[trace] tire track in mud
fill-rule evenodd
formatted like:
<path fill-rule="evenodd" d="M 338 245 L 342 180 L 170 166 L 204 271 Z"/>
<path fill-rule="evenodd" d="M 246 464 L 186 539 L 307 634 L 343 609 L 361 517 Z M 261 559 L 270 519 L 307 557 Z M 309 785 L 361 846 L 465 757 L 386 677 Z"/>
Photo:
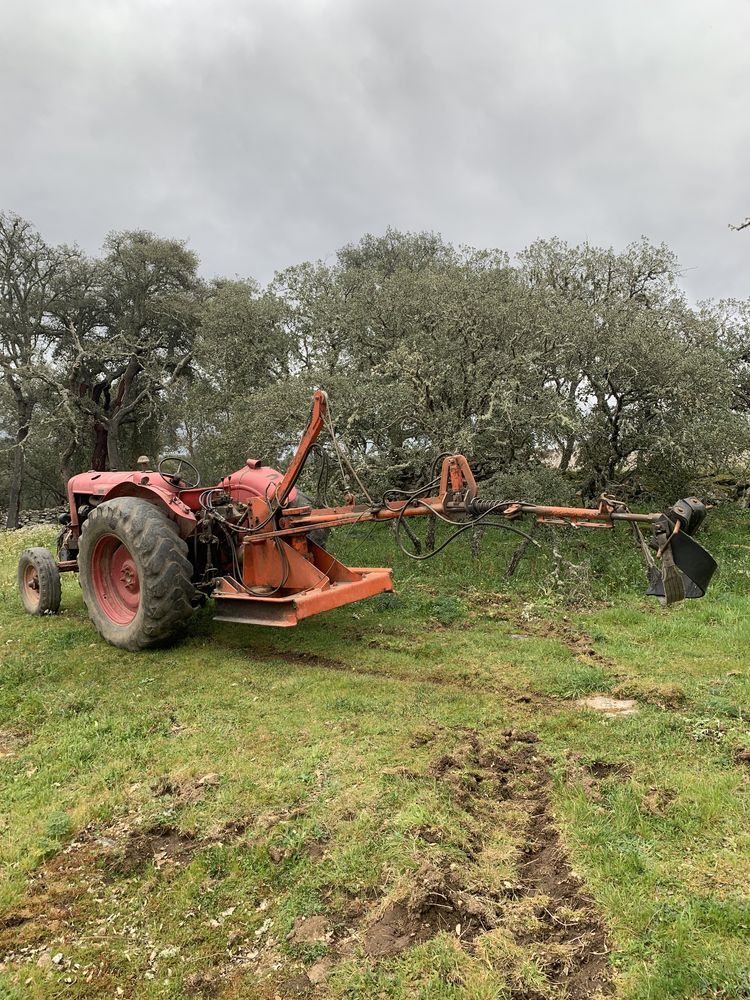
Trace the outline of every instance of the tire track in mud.
<path fill-rule="evenodd" d="M 281 650 L 265 647 L 251 649 L 214 640 L 211 645 L 236 654 L 247 659 L 262 662 L 279 661 L 301 665 L 310 665 L 354 676 L 367 677 L 387 681 L 417 685 L 430 685 L 441 688 L 447 688 L 459 692 L 474 691 L 490 695 L 504 695 L 517 703 L 553 711 L 559 710 L 565 703 L 556 697 L 528 690 L 520 690 L 508 685 L 484 679 L 471 680 L 465 678 L 457 679 L 446 673 L 431 672 L 426 674 L 397 669 L 378 670 L 336 659 L 312 652 Z"/>
<path fill-rule="evenodd" d="M 403 776 L 416 781 L 437 781 L 447 786 L 452 803 L 469 816 L 472 829 L 464 846 L 466 863 L 458 866 L 453 855 L 434 854 L 410 875 L 411 885 L 385 904 L 374 899 L 348 923 L 346 936 L 334 937 L 326 961 L 328 971 L 360 950 L 371 963 L 393 958 L 441 933 L 448 933 L 461 948 L 497 969 L 505 978 L 507 995 L 513 1000 L 549 1000 L 553 997 L 580 1000 L 609 997 L 614 989 L 607 929 L 603 918 L 574 868 L 556 823 L 552 806 L 550 760 L 538 752 L 535 732 L 507 731 L 498 747 L 486 745 L 475 730 L 461 726 L 452 730 L 459 737 L 451 752 L 433 760 L 427 773 L 406 772 Z M 482 886 L 477 874 L 482 852 L 494 830 L 503 824 L 516 834 L 515 877 L 502 891 Z M 529 960 L 535 964 L 545 982 L 533 986 L 527 974 Z M 439 832 L 429 829 L 417 833 L 428 844 L 440 844 Z M 433 741 L 420 738 L 419 747 Z"/>
<path fill-rule="evenodd" d="M 511 1000 L 548 1000 L 556 995 L 571 1000 L 611 996 L 613 991 L 607 930 L 603 919 L 574 869 L 553 815 L 550 759 L 539 752 L 537 735 L 532 732 L 508 730 L 493 744 L 466 726 L 419 737 L 415 745 L 429 748 L 437 739 L 456 738 L 448 752 L 433 759 L 426 772 L 404 774 L 410 780 L 444 784 L 453 805 L 467 815 L 466 863 L 456 864 L 454 851 L 448 854 L 433 846 L 398 898 L 362 899 L 349 913 L 332 912 L 327 919 L 332 929 L 327 961 L 331 966 L 359 955 L 372 964 L 391 958 L 442 933 L 450 935 L 458 946 L 492 964 L 492 946 L 498 935 L 516 949 L 494 960 L 507 979 Z M 91 935 L 95 914 L 90 908 L 91 893 L 105 895 L 107 883 L 132 876 L 151 864 L 168 874 L 191 861 L 195 851 L 215 841 L 233 841 L 254 822 L 231 823 L 203 840 L 168 825 L 142 829 L 124 820 L 119 826 L 101 831 L 90 827 L 33 876 L 25 899 L 0 919 L 0 953 L 12 964 L 34 961 L 54 940 L 72 943 Z M 515 840 L 515 874 L 499 892 L 476 879 L 480 857 L 494 830 L 504 825 Z M 315 986 L 295 959 L 278 951 L 278 944 L 272 948 L 276 971 L 268 970 L 269 984 L 293 973 L 297 986 L 311 992 Z M 228 982 L 248 968 L 241 953 L 209 970 L 215 984 Z M 521 967 L 531 959 L 547 979 L 543 989 L 531 987 Z M 96 983 L 112 985 L 106 961 L 100 961 L 85 970 Z M 441 844 L 431 828 L 415 833 L 424 846 Z"/>
<path fill-rule="evenodd" d="M 506 930 L 522 951 L 533 958 L 551 985 L 569 1000 L 610 996 L 614 992 L 607 927 L 594 901 L 574 869 L 555 820 L 552 804 L 550 759 L 537 751 L 538 737 L 532 732 L 507 731 L 502 745 L 497 750 L 484 747 L 477 733 L 466 729 L 463 743 L 454 753 L 435 762 L 432 772 L 451 785 L 452 798 L 461 808 L 483 820 L 485 826 L 508 820 L 508 813 L 517 811 L 519 842 L 516 854 L 517 879 L 503 894 L 489 895 L 484 904 L 482 927 L 484 931 Z M 516 1000 L 542 1000 L 551 994 L 531 988 L 511 973 L 511 996 Z M 491 782 L 491 796 L 476 796 L 476 789 Z M 473 935 L 472 947 L 481 947 L 481 936 Z M 472 846 L 475 852 L 482 850 L 480 841 Z"/>

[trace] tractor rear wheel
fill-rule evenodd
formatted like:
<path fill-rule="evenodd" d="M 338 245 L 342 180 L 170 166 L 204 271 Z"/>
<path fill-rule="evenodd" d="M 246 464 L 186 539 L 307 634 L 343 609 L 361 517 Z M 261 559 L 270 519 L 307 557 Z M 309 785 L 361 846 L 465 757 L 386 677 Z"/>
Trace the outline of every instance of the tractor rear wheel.
<path fill-rule="evenodd" d="M 156 506 L 141 498 L 123 497 L 101 503 L 91 512 L 82 528 L 79 550 L 79 575 L 84 600 L 90 617 L 102 637 L 115 646 L 133 651 L 167 643 L 183 629 L 191 614 L 194 589 L 187 545 L 179 535 L 175 525 Z"/>
<path fill-rule="evenodd" d="M 42 546 L 24 549 L 20 557 L 18 567 L 18 588 L 25 611 L 33 615 L 41 615 L 45 613 L 55 613 L 59 610 L 61 599 L 61 581 L 56 562 L 50 551 Z"/>

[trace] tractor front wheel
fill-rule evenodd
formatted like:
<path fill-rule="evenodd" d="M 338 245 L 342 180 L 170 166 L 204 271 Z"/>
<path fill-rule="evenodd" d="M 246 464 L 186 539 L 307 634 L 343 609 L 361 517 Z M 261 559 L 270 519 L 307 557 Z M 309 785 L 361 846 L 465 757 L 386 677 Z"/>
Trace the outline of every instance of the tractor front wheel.
<path fill-rule="evenodd" d="M 156 506 L 141 498 L 123 497 L 102 503 L 91 512 L 82 528 L 78 560 L 80 580 L 84 600 L 90 617 L 102 637 L 115 646 L 134 651 L 169 642 L 182 630 L 191 615 L 194 590 L 187 545 L 179 535 L 175 525 Z"/>
<path fill-rule="evenodd" d="M 50 551 L 43 547 L 34 547 L 23 550 L 18 565 L 18 588 L 24 608 L 29 614 L 40 615 L 47 613 L 55 613 L 59 610 L 61 599 L 61 581 L 56 562 Z"/>

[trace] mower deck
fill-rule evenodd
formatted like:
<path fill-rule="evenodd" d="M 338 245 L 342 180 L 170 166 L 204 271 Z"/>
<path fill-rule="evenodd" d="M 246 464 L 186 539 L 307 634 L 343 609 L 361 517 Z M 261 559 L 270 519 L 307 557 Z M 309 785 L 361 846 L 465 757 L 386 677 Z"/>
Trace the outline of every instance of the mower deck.
<path fill-rule="evenodd" d="M 271 596 L 251 595 L 240 589 L 232 579 L 223 578 L 213 595 L 215 611 L 214 620 L 218 621 L 286 627 L 292 627 L 305 618 L 385 592 L 393 591 L 392 570 L 388 568 L 347 568 L 353 579 L 342 581 L 328 580 L 307 591 Z"/>

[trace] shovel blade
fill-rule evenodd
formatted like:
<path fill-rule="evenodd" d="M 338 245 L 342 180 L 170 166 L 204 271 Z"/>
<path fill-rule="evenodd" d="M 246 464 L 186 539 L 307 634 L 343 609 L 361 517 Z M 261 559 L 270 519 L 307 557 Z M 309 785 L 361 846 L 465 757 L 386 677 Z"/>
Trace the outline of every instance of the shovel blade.
<path fill-rule="evenodd" d="M 687 600 L 703 597 L 717 567 L 717 563 L 707 551 L 687 533 L 680 532 L 673 536 L 670 545 L 674 562 L 682 577 L 684 596 Z M 660 575 L 650 574 L 647 595 L 665 599 L 664 583 Z"/>

